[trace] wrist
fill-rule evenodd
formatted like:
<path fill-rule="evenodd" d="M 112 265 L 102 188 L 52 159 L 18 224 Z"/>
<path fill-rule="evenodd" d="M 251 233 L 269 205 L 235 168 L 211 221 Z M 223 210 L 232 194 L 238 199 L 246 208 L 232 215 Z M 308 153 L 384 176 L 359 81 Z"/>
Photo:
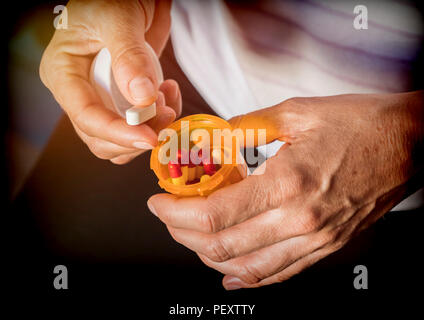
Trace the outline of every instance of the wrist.
<path fill-rule="evenodd" d="M 392 95 L 391 95 L 390 99 L 394 98 L 395 107 L 396 111 L 392 113 L 393 124 L 395 129 L 394 133 L 397 134 L 400 142 L 401 155 L 403 155 L 407 164 L 407 170 L 409 178 L 418 174 L 422 174 L 424 170 L 424 91 L 416 91 L 414 92 L 410 92 Z"/>

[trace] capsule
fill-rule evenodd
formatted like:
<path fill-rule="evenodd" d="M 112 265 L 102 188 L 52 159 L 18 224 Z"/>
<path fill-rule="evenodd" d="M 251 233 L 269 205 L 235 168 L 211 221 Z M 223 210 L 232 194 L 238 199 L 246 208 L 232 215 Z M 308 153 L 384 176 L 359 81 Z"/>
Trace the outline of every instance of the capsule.
<path fill-rule="evenodd" d="M 198 157 L 200 160 L 200 164 L 201 166 L 203 159 L 203 155 L 202 150 L 201 148 L 198 152 Z"/>
<path fill-rule="evenodd" d="M 188 170 L 188 180 L 191 181 L 195 179 L 196 179 L 196 165 L 190 164 L 187 166 Z"/>
<path fill-rule="evenodd" d="M 211 179 L 211 176 L 206 174 L 201 176 L 200 181 L 202 183 L 207 181 Z"/>
<path fill-rule="evenodd" d="M 190 157 L 188 167 L 188 177 L 189 181 L 193 181 L 196 179 L 200 179 L 200 178 L 203 173 L 203 168 L 201 167 L 202 168 L 202 171 L 200 172 L 199 165 L 200 165 L 201 166 L 201 160 L 200 163 L 198 166 L 193 162 L 197 162 L 199 158 L 200 160 L 201 158 L 201 150 L 199 150 L 198 153 L 197 157 L 195 157 L 195 153 L 198 151 L 196 151 L 192 149 L 190 152 Z"/>
<path fill-rule="evenodd" d="M 185 166 L 181 166 L 182 175 L 185 183 L 187 183 L 187 181 L 190 181 L 189 176 L 189 169 L 187 165 L 183 165 Z"/>
<path fill-rule="evenodd" d="M 203 159 L 202 163 L 203 165 L 204 173 L 211 176 L 216 173 L 216 167 L 214 163 L 209 159 Z"/>
<path fill-rule="evenodd" d="M 197 167 L 196 165 L 196 178 L 200 179 L 204 174 L 204 170 L 202 165 L 198 165 Z"/>
<path fill-rule="evenodd" d="M 168 165 L 168 169 L 171 180 L 174 185 L 185 185 L 185 182 L 181 168 L 181 166 L 177 163 L 169 162 Z"/>
<path fill-rule="evenodd" d="M 192 162 L 190 158 L 190 153 L 184 149 L 179 149 L 177 155 L 179 165 L 180 164 L 185 181 L 187 184 L 187 181 L 192 181 L 197 178 L 196 177 L 196 165 L 192 163 Z"/>
<path fill-rule="evenodd" d="M 213 164 L 213 159 L 208 158 L 202 154 L 202 149 L 200 149 L 198 155 L 199 153 L 199 157 L 202 161 L 201 163 L 203 170 L 203 174 L 210 175 L 210 176 L 216 173 L 216 167 L 214 163 Z M 200 171 L 199 169 L 199 173 L 200 175 Z M 202 176 L 201 174 L 200 177 Z"/>
<path fill-rule="evenodd" d="M 191 162 L 190 159 L 189 152 L 184 149 L 179 149 L 177 152 L 177 159 L 178 163 L 182 166 L 186 166 Z"/>

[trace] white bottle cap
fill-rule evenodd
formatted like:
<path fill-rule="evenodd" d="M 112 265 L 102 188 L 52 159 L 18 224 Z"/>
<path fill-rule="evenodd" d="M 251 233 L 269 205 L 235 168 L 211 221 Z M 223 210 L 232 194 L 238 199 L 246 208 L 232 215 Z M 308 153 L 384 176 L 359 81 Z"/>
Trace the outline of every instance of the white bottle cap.
<path fill-rule="evenodd" d="M 105 107 L 115 112 L 126 119 L 128 125 L 137 125 L 145 122 L 152 118 L 156 115 L 156 104 L 154 103 L 147 107 L 135 106 L 129 103 L 121 93 L 114 79 L 112 69 L 111 56 L 109 50 L 106 48 L 102 48 L 93 61 L 90 72 L 90 80 L 103 102 Z M 149 50 L 150 57 L 154 61 L 157 79 L 160 85 L 163 81 L 163 73 L 158 59 L 154 51 L 146 41 L 146 46 Z"/>

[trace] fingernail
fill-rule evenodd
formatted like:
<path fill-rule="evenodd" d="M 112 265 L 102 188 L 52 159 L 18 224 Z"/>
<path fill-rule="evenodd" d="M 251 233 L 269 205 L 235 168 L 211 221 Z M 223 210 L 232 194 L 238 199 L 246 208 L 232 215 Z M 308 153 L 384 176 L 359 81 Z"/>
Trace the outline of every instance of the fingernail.
<path fill-rule="evenodd" d="M 137 103 L 141 103 L 144 101 L 153 99 L 155 96 L 155 89 L 153 83 L 148 78 L 144 77 L 135 77 L 129 84 L 129 88 L 131 96 Z"/>
<path fill-rule="evenodd" d="M 239 289 L 243 287 L 243 283 L 239 278 L 235 277 L 231 277 L 223 284 L 225 289 L 228 290 L 235 290 Z"/>
<path fill-rule="evenodd" d="M 156 216 L 157 216 L 157 214 L 153 206 L 150 201 L 149 199 L 147 203 L 147 204 L 150 211 Z"/>
<path fill-rule="evenodd" d="M 135 148 L 140 149 L 146 150 L 153 149 L 154 147 L 148 143 L 139 141 L 138 142 L 134 142 L 133 145 Z"/>

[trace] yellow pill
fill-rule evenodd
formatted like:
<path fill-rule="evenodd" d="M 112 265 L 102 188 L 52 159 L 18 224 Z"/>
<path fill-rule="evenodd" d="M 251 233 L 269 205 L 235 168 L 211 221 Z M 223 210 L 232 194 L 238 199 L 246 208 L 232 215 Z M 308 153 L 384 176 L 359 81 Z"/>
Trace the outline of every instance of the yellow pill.
<path fill-rule="evenodd" d="M 184 179 L 185 184 L 189 179 L 190 181 L 189 176 L 189 170 L 188 166 L 183 166 L 182 168 L 181 166 L 182 176 Z"/>
<path fill-rule="evenodd" d="M 176 185 L 185 185 L 185 181 L 183 176 L 176 178 L 171 178 L 173 184 Z"/>
<path fill-rule="evenodd" d="M 196 179 L 196 167 L 188 167 L 188 181 L 192 181 Z"/>
<path fill-rule="evenodd" d="M 197 166 L 196 167 L 196 178 L 200 179 L 204 174 L 204 171 L 203 166 L 199 165 Z"/>
<path fill-rule="evenodd" d="M 208 175 L 202 175 L 200 179 L 201 184 L 202 183 L 210 180 L 212 178 Z"/>

